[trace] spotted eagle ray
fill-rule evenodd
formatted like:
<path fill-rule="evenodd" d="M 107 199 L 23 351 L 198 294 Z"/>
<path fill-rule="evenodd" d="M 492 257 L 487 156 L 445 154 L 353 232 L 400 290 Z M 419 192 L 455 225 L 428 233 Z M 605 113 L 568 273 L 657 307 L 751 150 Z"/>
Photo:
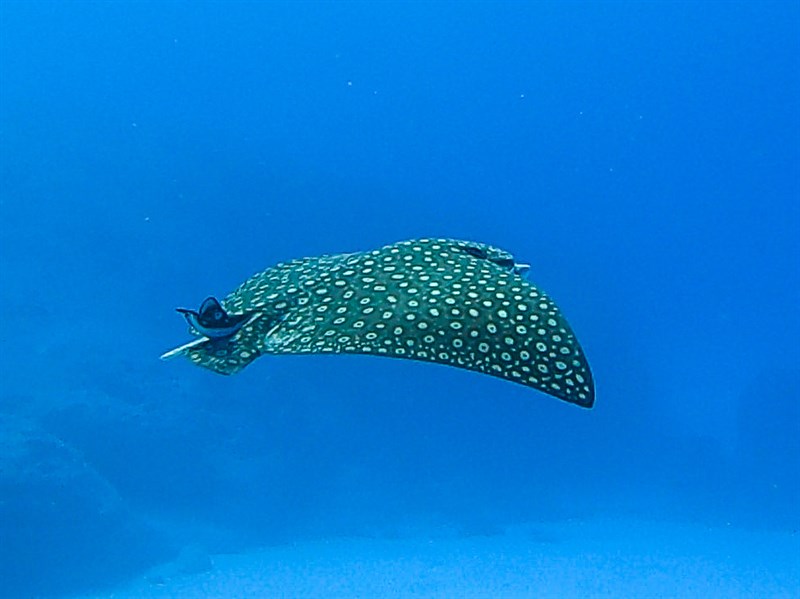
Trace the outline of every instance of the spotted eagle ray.
<path fill-rule="evenodd" d="M 419 239 L 399 242 L 370 251 L 298 259 L 281 263 L 253 276 L 220 301 L 212 297 L 205 300 L 198 311 L 179 308 L 196 339 L 164 354 L 162 360 L 182 354 L 201 367 L 226 375 L 235 374 L 263 354 L 355 353 L 389 356 L 445 364 L 513 381 L 586 408 L 594 403 L 594 380 L 581 346 L 555 303 L 524 277 L 529 266 L 517 263 L 511 253 L 483 243 L 448 239 Z"/>

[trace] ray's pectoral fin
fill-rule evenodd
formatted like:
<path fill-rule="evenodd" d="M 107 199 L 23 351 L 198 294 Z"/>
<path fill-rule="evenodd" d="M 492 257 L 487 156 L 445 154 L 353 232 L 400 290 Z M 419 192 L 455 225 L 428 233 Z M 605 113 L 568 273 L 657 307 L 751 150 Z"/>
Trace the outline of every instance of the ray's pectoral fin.
<path fill-rule="evenodd" d="M 184 310 L 179 310 L 184 314 L 192 327 L 204 336 L 167 352 L 160 357 L 165 360 L 178 356 L 185 356 L 197 365 L 221 374 L 230 375 L 240 371 L 261 355 L 270 342 L 270 336 L 276 332 L 287 317 L 288 312 L 279 312 L 261 311 L 243 315 L 225 316 L 236 321 L 236 326 L 226 322 L 226 330 L 231 331 L 225 335 L 219 334 L 222 327 L 208 329 L 195 317 L 191 318 Z M 192 315 L 203 314 L 202 306 L 201 311 Z"/>

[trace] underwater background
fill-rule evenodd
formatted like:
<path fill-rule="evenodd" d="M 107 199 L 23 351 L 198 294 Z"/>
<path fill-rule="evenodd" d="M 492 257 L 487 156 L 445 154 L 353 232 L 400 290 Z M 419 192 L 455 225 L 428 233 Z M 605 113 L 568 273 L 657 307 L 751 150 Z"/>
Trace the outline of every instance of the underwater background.
<path fill-rule="evenodd" d="M 0 6 L 0 516 L 0 596 L 529 597 L 797 596 L 800 583 L 800 4 L 793 2 L 516 2 L 2 2 Z M 159 354 L 190 339 L 175 306 L 196 307 L 207 295 L 224 296 L 256 271 L 291 258 L 364 250 L 415 237 L 448 237 L 488 242 L 531 264 L 530 279 L 553 297 L 573 327 L 594 371 L 598 399 L 590 411 L 500 379 L 433 364 L 359 356 L 265 356 L 234 377 L 222 377 L 181 360 L 159 361 Z M 293 584 L 274 571 L 270 586 L 208 586 L 230 557 L 273 550 L 297 576 Z M 272 558 L 252 565 L 251 573 L 277 567 Z M 319 559 L 348 553 L 347 567 Z M 541 581 L 515 574 L 539 570 Z"/>

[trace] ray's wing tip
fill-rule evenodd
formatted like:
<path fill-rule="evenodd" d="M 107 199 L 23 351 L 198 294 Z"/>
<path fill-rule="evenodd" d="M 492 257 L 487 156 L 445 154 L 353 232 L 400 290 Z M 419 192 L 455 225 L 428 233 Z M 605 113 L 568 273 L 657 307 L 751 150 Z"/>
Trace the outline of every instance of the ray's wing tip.
<path fill-rule="evenodd" d="M 595 399 L 594 391 L 593 390 L 582 398 L 576 394 L 558 393 L 554 393 L 548 390 L 538 389 L 539 391 L 543 391 L 545 394 L 583 409 L 591 409 L 594 407 Z"/>
<path fill-rule="evenodd" d="M 594 381 L 593 377 L 591 377 L 588 384 L 588 393 L 586 393 L 586 399 L 581 400 L 579 404 L 582 407 L 589 409 L 593 408 L 595 403 L 596 393 Z"/>
<path fill-rule="evenodd" d="M 595 397 L 593 389 L 584 399 L 577 396 L 567 395 L 552 395 L 555 397 L 584 409 L 591 409 L 594 407 Z"/>

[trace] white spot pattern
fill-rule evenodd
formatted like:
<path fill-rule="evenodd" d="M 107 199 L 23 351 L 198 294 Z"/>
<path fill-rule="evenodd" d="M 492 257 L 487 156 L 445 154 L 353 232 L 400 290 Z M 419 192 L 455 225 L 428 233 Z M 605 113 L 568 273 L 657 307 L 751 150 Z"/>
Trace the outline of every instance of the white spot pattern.
<path fill-rule="evenodd" d="M 195 363 L 229 375 L 263 354 L 324 353 L 376 353 L 448 364 L 504 378 L 584 406 L 591 406 L 595 397 L 592 376 L 580 345 L 555 304 L 532 284 L 515 273 L 513 257 L 503 250 L 480 243 L 445 239 L 422 239 L 396 243 L 373 251 L 301 259 L 282 263 L 250 278 L 221 302 L 228 314 L 266 313 L 218 347 L 208 348 L 201 344 L 184 351 Z"/>

